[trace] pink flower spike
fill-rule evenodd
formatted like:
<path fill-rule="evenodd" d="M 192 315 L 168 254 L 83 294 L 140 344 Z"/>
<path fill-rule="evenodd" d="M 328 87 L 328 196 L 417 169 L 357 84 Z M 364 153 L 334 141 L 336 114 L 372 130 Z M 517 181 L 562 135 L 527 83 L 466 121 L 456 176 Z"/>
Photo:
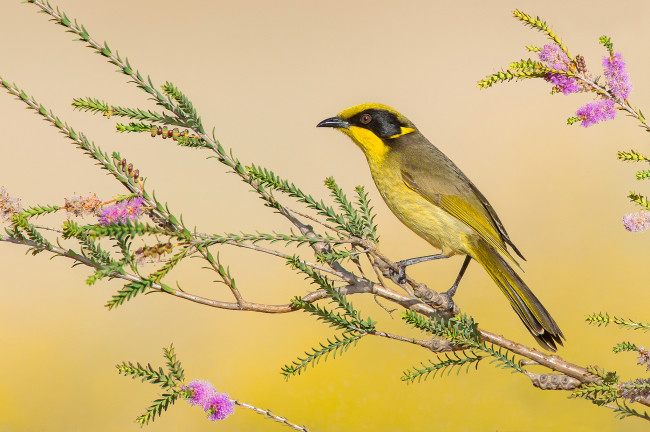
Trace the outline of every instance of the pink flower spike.
<path fill-rule="evenodd" d="M 620 53 L 617 53 L 612 56 L 607 56 L 603 58 L 604 74 L 607 80 L 607 84 L 612 94 L 616 99 L 623 100 L 627 99 L 631 91 L 632 87 L 626 67 L 626 64 Z"/>
<path fill-rule="evenodd" d="M 615 109 L 615 102 L 610 99 L 601 99 L 596 101 L 587 103 L 578 109 L 575 115 L 582 120 L 581 125 L 587 127 L 600 122 L 603 121 L 614 119 L 616 114 Z"/>
<path fill-rule="evenodd" d="M 142 215 L 144 211 L 142 207 L 144 201 L 142 197 L 139 197 L 121 201 L 114 205 L 105 208 L 100 211 L 100 215 L 99 224 L 104 226 L 112 224 L 123 223 L 136 220 Z"/>
<path fill-rule="evenodd" d="M 200 406 L 205 409 L 208 405 L 207 406 L 208 402 L 215 393 L 216 395 L 216 390 L 212 384 L 207 381 L 197 380 L 193 380 L 183 388 L 191 391 L 192 395 L 187 399 L 188 403 L 193 406 Z"/>
<path fill-rule="evenodd" d="M 209 420 L 214 421 L 223 420 L 233 414 L 234 414 L 235 405 L 233 401 L 229 398 L 228 394 L 222 393 L 216 393 L 208 400 L 208 404 L 206 406 L 206 411 L 209 413 L 208 418 Z"/>

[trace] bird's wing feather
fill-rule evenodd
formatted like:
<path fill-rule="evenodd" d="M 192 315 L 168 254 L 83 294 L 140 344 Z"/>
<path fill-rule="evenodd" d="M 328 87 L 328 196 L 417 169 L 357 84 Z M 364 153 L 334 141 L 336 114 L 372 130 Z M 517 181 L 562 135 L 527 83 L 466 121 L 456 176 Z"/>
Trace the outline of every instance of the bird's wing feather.
<path fill-rule="evenodd" d="M 430 167 L 426 169 L 422 166 L 426 161 L 419 160 L 414 164 L 403 167 L 401 172 L 403 181 L 408 187 L 417 192 L 431 203 L 439 207 L 465 224 L 476 232 L 483 239 L 502 254 L 516 263 L 516 261 L 507 250 L 502 236 L 507 237 L 500 229 L 501 223 L 493 216 L 494 212 L 491 206 L 486 207 L 487 200 L 483 196 L 455 165 L 446 158 L 443 162 L 449 162 L 443 167 Z M 461 177 L 456 182 L 454 177 Z"/>

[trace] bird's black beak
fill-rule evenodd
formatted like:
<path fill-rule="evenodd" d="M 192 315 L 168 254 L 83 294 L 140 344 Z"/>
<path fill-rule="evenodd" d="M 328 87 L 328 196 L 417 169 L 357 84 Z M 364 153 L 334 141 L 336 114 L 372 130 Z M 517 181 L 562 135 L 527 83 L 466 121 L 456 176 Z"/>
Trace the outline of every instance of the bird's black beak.
<path fill-rule="evenodd" d="M 347 129 L 350 125 L 347 121 L 342 120 L 337 117 L 332 117 L 324 120 L 317 124 L 317 127 L 326 127 L 339 128 L 343 128 Z"/>

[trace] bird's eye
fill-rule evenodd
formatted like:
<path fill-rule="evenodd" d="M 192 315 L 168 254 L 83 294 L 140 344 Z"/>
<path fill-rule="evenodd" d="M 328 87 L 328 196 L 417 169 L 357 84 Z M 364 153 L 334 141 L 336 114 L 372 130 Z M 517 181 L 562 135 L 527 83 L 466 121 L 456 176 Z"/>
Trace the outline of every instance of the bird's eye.
<path fill-rule="evenodd" d="M 372 119 L 372 117 L 368 114 L 363 114 L 360 118 L 360 122 L 363 124 L 369 124 Z"/>

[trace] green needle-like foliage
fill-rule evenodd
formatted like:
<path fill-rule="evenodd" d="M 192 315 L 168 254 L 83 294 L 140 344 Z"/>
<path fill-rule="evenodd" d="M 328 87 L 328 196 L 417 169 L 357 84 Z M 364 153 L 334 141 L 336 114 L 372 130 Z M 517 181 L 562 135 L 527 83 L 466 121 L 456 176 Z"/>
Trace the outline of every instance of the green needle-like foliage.
<path fill-rule="evenodd" d="M 179 398 L 179 393 L 175 392 L 162 394 L 161 398 L 156 399 L 150 407 L 148 407 L 144 414 L 141 415 L 136 418 L 136 422 L 142 425 L 148 424 L 151 421 L 155 420 L 156 414 L 159 418 L 164 410 L 165 411 Z"/>
<path fill-rule="evenodd" d="M 369 240 L 377 242 L 379 239 L 377 232 L 377 227 L 374 222 L 375 218 L 374 209 L 371 205 L 368 195 L 363 186 L 357 186 L 355 190 L 357 197 L 356 202 L 359 208 L 360 213 L 360 217 L 362 221 L 364 231 L 362 237 L 368 238 Z"/>
<path fill-rule="evenodd" d="M 410 370 L 406 370 L 400 380 L 410 382 L 426 380 L 428 377 L 434 378 L 439 372 L 442 374 L 446 372 L 448 376 L 454 369 L 459 375 L 464 366 L 466 373 L 473 364 L 477 369 L 479 362 L 486 356 L 476 355 L 472 350 L 466 350 L 462 351 L 456 351 L 452 353 L 446 353 L 442 355 L 437 355 L 435 360 L 429 360 L 429 364 L 422 363 L 421 367 L 413 366 Z"/>
<path fill-rule="evenodd" d="M 305 352 L 306 356 L 301 357 L 289 364 L 282 367 L 282 373 L 286 379 L 292 376 L 299 375 L 310 365 L 315 366 L 322 359 L 327 359 L 330 354 L 335 358 L 337 354 L 342 355 L 350 346 L 355 345 L 365 334 L 342 333 L 341 337 L 335 335 L 334 340 L 328 339 L 326 344 L 320 343 L 320 348 L 312 348 L 311 352 Z"/>
<path fill-rule="evenodd" d="M 64 208 L 59 206 L 45 205 L 37 205 L 32 207 L 25 209 L 19 215 L 28 219 L 32 217 L 37 217 L 42 215 L 56 212 Z"/>
<path fill-rule="evenodd" d="M 415 374 L 411 381 L 421 375 L 428 375 L 438 369 L 445 369 L 451 366 L 459 366 L 471 361 L 467 358 L 472 358 L 471 362 L 478 362 L 483 359 L 487 358 L 498 367 L 516 372 L 525 372 L 518 363 L 514 354 L 493 345 L 484 343 L 480 338 L 477 325 L 471 317 L 461 314 L 449 319 L 439 318 L 429 319 L 413 311 L 407 310 L 402 315 L 404 321 L 418 329 L 447 340 L 460 347 L 465 351 L 463 359 L 455 359 L 449 358 L 442 359 L 438 357 L 436 361 L 431 361 L 431 365 L 424 369 L 415 367 L 409 372 L 405 373 L 407 377 Z M 478 355 L 476 351 L 481 351 L 487 355 Z M 416 371 L 423 372 L 416 375 Z"/>
<path fill-rule="evenodd" d="M 645 411 L 642 413 L 630 407 L 623 401 L 617 401 L 617 405 L 614 409 L 615 413 L 618 418 L 623 419 L 627 417 L 633 416 L 642 418 L 646 420 L 650 420 L 650 415 Z"/>
<path fill-rule="evenodd" d="M 598 313 L 586 316 L 586 320 L 589 324 L 593 324 L 599 326 L 606 326 L 612 323 L 616 324 L 623 328 L 634 330 L 641 330 L 646 331 L 650 330 L 650 323 L 639 322 L 629 319 L 625 319 L 617 317 L 611 317 L 607 314 Z"/>
<path fill-rule="evenodd" d="M 161 389 L 169 391 L 154 401 L 141 416 L 137 417 L 136 421 L 142 425 L 147 424 L 168 409 L 181 395 L 183 391 L 182 387 L 184 376 L 184 372 L 179 361 L 177 361 L 173 346 L 163 349 L 168 371 L 164 371 L 162 367 L 155 369 L 148 363 L 145 367 L 139 363 L 126 362 L 116 365 L 119 373 L 134 378 L 141 378 L 141 382 L 149 382 L 153 384 L 160 384 Z"/>
<path fill-rule="evenodd" d="M 162 235 L 177 238 L 182 240 L 187 238 L 184 233 L 175 231 L 167 228 L 163 228 L 141 223 L 137 221 L 131 221 L 133 222 L 120 223 L 105 225 L 94 225 L 80 228 L 85 230 L 88 236 L 92 238 L 113 237 L 118 237 L 126 235 L 133 236 L 156 235 Z"/>
<path fill-rule="evenodd" d="M 33 256 L 45 250 L 51 250 L 53 246 L 36 228 L 34 225 L 28 222 L 27 218 L 20 213 L 13 216 L 12 219 L 12 224 L 16 232 L 22 230 L 27 238 L 28 238 L 39 246 L 29 248 Z"/>
<path fill-rule="evenodd" d="M 643 161 L 650 162 L 650 159 L 644 155 L 643 155 L 636 151 L 632 150 L 628 151 L 630 152 L 625 152 L 621 151 L 617 152 L 617 156 L 619 160 L 636 162 Z"/>
<path fill-rule="evenodd" d="M 616 353 L 632 351 L 638 351 L 639 347 L 636 345 L 630 342 L 621 342 L 613 347 L 613 352 Z"/>
<path fill-rule="evenodd" d="M 137 295 L 147 290 L 153 284 L 152 280 L 146 279 L 142 281 L 134 281 L 124 285 L 116 294 L 112 296 L 112 299 L 107 302 L 105 306 L 110 310 L 117 307 L 121 305 L 125 302 L 130 300 Z"/>
<path fill-rule="evenodd" d="M 172 343 L 169 348 L 164 348 L 164 355 L 167 360 L 167 365 L 171 375 L 176 381 L 180 382 L 184 382 L 184 371 L 179 360 L 177 360 Z"/>
<path fill-rule="evenodd" d="M 190 247 L 183 247 L 179 252 L 174 255 L 159 269 L 149 275 L 149 277 L 153 282 L 159 283 L 165 275 L 166 276 L 170 272 L 172 268 L 179 264 L 181 260 L 185 258 L 190 250 Z"/>
<path fill-rule="evenodd" d="M 292 183 L 279 177 L 274 173 L 267 169 L 252 165 L 246 168 L 248 173 L 254 178 L 259 181 L 265 186 L 284 193 L 296 199 L 300 202 L 306 204 L 308 208 L 315 210 L 319 215 L 324 216 L 326 220 L 337 225 L 337 229 L 345 231 L 353 235 L 356 231 L 343 214 L 339 214 L 331 207 L 324 204 L 322 200 L 318 201 L 311 196 L 305 193 Z"/>
<path fill-rule="evenodd" d="M 331 298 L 331 303 L 336 305 L 335 310 L 342 311 L 343 317 L 337 313 L 335 314 L 323 308 L 317 308 L 314 304 L 302 302 L 299 298 L 292 301 L 294 307 L 303 309 L 307 312 L 315 315 L 319 319 L 329 323 L 333 326 L 341 326 L 349 331 L 366 332 L 370 332 L 375 331 L 375 324 L 370 318 L 363 320 L 359 311 L 355 309 L 351 302 L 335 288 L 329 279 L 317 271 L 304 264 L 301 260 L 294 256 L 294 257 L 288 260 L 288 264 L 294 268 L 307 275 L 313 282 L 321 287 L 328 293 Z"/>
<path fill-rule="evenodd" d="M 176 119 L 164 113 L 160 113 L 149 110 L 145 110 L 138 108 L 129 108 L 110 105 L 106 102 L 91 98 L 74 98 L 72 106 L 80 110 L 93 113 L 101 113 L 107 116 L 125 117 L 135 120 L 161 123 L 169 125 L 184 126 Z"/>
<path fill-rule="evenodd" d="M 647 208 L 645 209 L 650 209 L 650 203 L 646 197 L 645 196 L 634 193 L 629 193 L 628 197 L 631 201 L 636 203 L 642 207 Z"/>
<path fill-rule="evenodd" d="M 299 375 L 309 364 L 316 365 L 322 357 L 326 359 L 330 354 L 342 353 L 364 336 L 375 331 L 375 323 L 370 318 L 363 320 L 359 313 L 347 299 L 346 296 L 340 294 L 330 281 L 324 276 L 303 263 L 299 258 L 294 256 L 287 262 L 293 267 L 305 274 L 311 281 L 324 289 L 331 297 L 330 303 L 335 305 L 333 311 L 315 304 L 306 302 L 299 298 L 294 298 L 291 305 L 297 309 L 301 309 L 333 327 L 343 330 L 341 337 L 335 335 L 334 340 L 328 339 L 326 343 L 320 343 L 320 348 L 312 348 L 311 352 L 306 352 L 307 357 L 300 357 L 291 364 L 282 367 L 282 374 L 287 378 L 294 375 Z"/>
<path fill-rule="evenodd" d="M 175 100 L 179 110 L 183 113 L 183 117 L 187 120 L 186 127 L 196 128 L 199 132 L 204 133 L 203 124 L 202 126 L 201 120 L 196 111 L 191 101 L 176 87 L 171 82 L 167 82 L 161 86 L 162 90 L 170 97 Z"/>
<path fill-rule="evenodd" d="M 569 53 L 566 47 L 559 38 L 547 24 L 546 22 L 539 17 L 533 17 L 519 10 L 516 10 L 512 12 L 514 16 L 521 21 L 526 25 L 531 27 L 544 33 L 554 42 L 559 46 L 569 58 L 569 59 L 573 59 Z"/>
<path fill-rule="evenodd" d="M 335 243 L 341 241 L 329 235 L 325 235 L 305 236 L 296 234 L 292 231 L 288 234 L 273 232 L 272 234 L 268 233 L 262 233 L 258 231 L 254 234 L 250 233 L 242 233 L 238 234 L 232 233 L 226 233 L 221 235 L 217 234 L 212 234 L 209 239 L 202 242 L 203 246 L 210 246 L 215 244 L 232 243 L 247 243 L 256 244 L 260 242 L 268 242 L 272 244 L 279 242 L 283 242 L 287 246 L 293 244 L 298 246 L 309 245 L 320 242 Z"/>

